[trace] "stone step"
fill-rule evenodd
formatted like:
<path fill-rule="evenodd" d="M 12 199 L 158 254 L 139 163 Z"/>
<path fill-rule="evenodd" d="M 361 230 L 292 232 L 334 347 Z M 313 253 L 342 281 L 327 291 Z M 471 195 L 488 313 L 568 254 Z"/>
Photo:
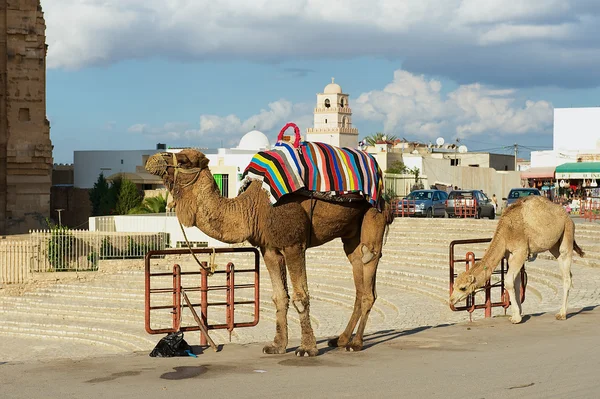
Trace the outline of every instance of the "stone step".
<path fill-rule="evenodd" d="M 147 337 L 142 334 L 143 330 L 142 325 L 139 333 L 134 333 L 125 331 L 121 328 L 99 328 L 91 326 L 56 324 L 41 322 L 31 321 L 24 323 L 17 321 L 4 320 L 0 327 L 0 332 L 18 334 L 29 336 L 33 335 L 38 336 L 57 337 L 62 339 L 85 340 L 90 341 L 95 345 L 103 345 L 121 349 L 123 351 L 134 351 L 147 349 L 146 348 L 153 343 Z"/>

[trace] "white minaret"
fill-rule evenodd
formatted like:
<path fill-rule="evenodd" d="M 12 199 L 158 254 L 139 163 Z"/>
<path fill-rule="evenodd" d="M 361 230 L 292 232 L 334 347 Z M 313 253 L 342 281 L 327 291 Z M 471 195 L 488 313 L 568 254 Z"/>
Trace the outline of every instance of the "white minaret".
<path fill-rule="evenodd" d="M 348 94 L 344 94 L 340 86 L 334 82 L 334 78 L 332 78 L 332 82 L 324 88 L 324 93 L 317 93 L 317 105 L 314 111 L 314 127 L 307 129 L 306 141 L 321 142 L 340 147 L 358 148 L 358 129 L 353 127 L 351 122 L 352 114 L 348 101 Z"/>

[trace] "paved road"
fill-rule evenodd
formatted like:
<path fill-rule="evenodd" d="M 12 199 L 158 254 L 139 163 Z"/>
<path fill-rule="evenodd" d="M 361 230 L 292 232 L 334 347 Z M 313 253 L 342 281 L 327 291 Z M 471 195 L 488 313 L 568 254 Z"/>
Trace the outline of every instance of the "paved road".
<path fill-rule="evenodd" d="M 600 359 L 600 309 L 587 308 L 573 311 L 567 321 L 557 321 L 549 314 L 526 316 L 523 324 L 513 325 L 504 317 L 426 329 L 382 331 L 369 335 L 366 349 L 358 354 L 326 349 L 324 340 L 319 342 L 321 353 L 317 358 L 295 358 L 292 349 L 285 355 L 266 356 L 261 353 L 261 345 L 226 345 L 218 354 L 208 349 L 196 358 L 149 358 L 148 352 L 106 357 L 95 357 L 77 360 L 10 362 L 0 364 L 0 398 L 105 398 L 126 397 L 131 399 L 203 397 L 218 398 L 305 398 L 358 397 L 387 398 L 410 397 L 435 398 L 598 398 Z"/>

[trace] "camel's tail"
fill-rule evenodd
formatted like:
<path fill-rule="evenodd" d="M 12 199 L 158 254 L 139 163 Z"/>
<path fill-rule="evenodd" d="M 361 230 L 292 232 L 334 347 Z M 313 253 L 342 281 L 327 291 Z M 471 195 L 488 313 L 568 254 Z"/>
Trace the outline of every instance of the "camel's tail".
<path fill-rule="evenodd" d="M 384 244 L 387 242 L 390 226 L 394 219 L 394 213 L 390 203 L 385 202 L 383 210 L 382 213 L 384 214 L 386 223 L 385 229 L 384 240 Z"/>
<path fill-rule="evenodd" d="M 573 244 L 573 249 L 580 257 L 584 257 L 585 253 L 577 244 L 574 239 Z"/>
<path fill-rule="evenodd" d="M 394 213 L 391 204 L 386 202 L 384 205 L 384 207 L 383 211 L 385 218 L 387 226 L 388 225 L 392 223 L 394 219 Z"/>

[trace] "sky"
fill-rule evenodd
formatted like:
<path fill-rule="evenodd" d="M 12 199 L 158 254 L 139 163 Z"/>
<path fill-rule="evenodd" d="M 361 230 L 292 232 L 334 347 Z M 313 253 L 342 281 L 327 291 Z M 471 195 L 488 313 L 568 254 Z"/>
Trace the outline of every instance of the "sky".
<path fill-rule="evenodd" d="M 378 132 L 427 143 L 443 137 L 447 143 L 459 140 L 471 150 L 512 154 L 517 143 L 520 157 L 528 158 L 530 151 L 552 149 L 553 108 L 600 106 L 600 3 L 596 0 L 376 0 L 143 0 L 41 0 L 47 27 L 47 110 L 56 163 L 72 163 L 74 150 L 153 149 L 159 142 L 171 147 L 235 147 L 244 133 L 257 128 L 273 141 L 286 122 L 296 122 L 303 132 L 312 125 L 316 96 L 333 78 L 350 97 L 354 126 L 359 129 L 359 139 Z"/>

